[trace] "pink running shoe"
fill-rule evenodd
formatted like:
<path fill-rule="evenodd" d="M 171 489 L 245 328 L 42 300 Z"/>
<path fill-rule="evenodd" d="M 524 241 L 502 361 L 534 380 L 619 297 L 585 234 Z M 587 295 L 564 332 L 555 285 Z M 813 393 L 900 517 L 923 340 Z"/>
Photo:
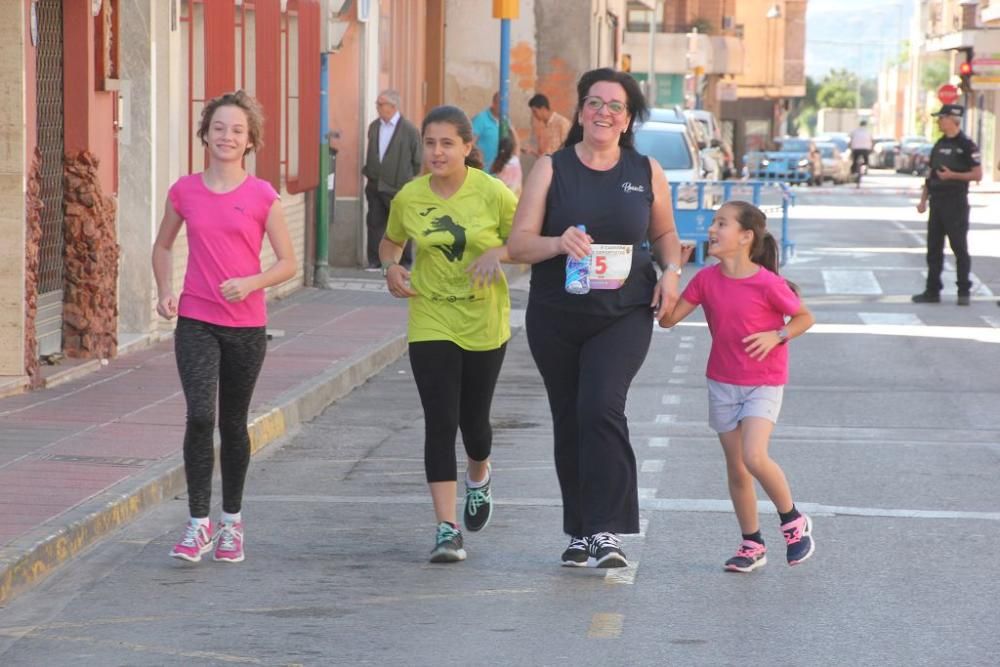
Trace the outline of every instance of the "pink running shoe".
<path fill-rule="evenodd" d="M 744 540 L 733 557 L 726 561 L 724 568 L 728 571 L 744 573 L 748 573 L 766 564 L 766 549 L 765 545 L 751 540 Z"/>
<path fill-rule="evenodd" d="M 199 562 L 204 554 L 208 553 L 212 548 L 212 531 L 210 523 L 201 524 L 193 521 L 187 524 L 185 534 L 181 541 L 176 544 L 171 551 L 170 556 L 191 562 Z"/>
<path fill-rule="evenodd" d="M 220 523 L 215 537 L 216 546 L 213 558 L 216 561 L 237 563 L 244 561 L 243 536 L 243 523 Z"/>
<path fill-rule="evenodd" d="M 799 564 L 813 555 L 815 548 L 814 540 L 811 536 L 812 526 L 812 520 L 806 515 L 802 514 L 796 519 L 780 526 L 787 545 L 787 551 L 786 555 L 788 564 L 792 566 Z"/>

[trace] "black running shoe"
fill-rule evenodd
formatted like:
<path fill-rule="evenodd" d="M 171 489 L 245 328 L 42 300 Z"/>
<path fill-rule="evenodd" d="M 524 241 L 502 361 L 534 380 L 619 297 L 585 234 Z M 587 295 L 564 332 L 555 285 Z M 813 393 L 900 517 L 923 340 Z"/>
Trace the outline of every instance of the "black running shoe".
<path fill-rule="evenodd" d="M 617 535 L 607 532 L 601 532 L 590 537 L 589 544 L 589 554 L 593 561 L 594 567 L 601 568 L 627 567 L 628 563 L 621 547 L 621 542 Z"/>
<path fill-rule="evenodd" d="M 960 292 L 957 296 L 957 305 L 966 306 L 970 305 L 970 301 L 971 301 L 969 293 L 962 293 Z"/>
<path fill-rule="evenodd" d="M 562 565 L 566 567 L 587 567 L 589 556 L 589 539 L 581 537 L 573 536 L 568 546 L 561 556 Z"/>
<path fill-rule="evenodd" d="M 910 298 L 913 303 L 940 303 L 940 294 L 938 293 L 928 292 L 927 291 L 914 295 Z"/>
<path fill-rule="evenodd" d="M 437 527 L 435 548 L 431 551 L 430 562 L 435 563 L 445 563 L 462 561 L 466 559 L 466 553 L 463 547 L 463 539 L 460 531 L 447 522 L 440 522 Z"/>
<path fill-rule="evenodd" d="M 471 532 L 476 532 L 485 528 L 491 519 L 493 503 L 491 492 L 491 472 L 484 486 L 473 488 L 466 486 L 463 520 L 466 529 Z"/>

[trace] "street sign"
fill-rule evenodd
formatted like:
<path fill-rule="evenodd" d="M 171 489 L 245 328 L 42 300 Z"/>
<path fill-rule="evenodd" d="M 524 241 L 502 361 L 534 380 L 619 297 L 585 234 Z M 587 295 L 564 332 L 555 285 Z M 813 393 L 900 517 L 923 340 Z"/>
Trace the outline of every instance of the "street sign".
<path fill-rule="evenodd" d="M 946 83 L 939 87 L 937 94 L 939 101 L 943 104 L 953 104 L 958 100 L 959 92 L 956 86 Z"/>

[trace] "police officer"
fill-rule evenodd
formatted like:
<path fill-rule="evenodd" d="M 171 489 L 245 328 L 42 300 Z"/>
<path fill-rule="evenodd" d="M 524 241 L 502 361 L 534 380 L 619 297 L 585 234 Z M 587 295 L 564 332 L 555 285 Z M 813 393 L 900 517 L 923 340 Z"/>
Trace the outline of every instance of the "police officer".
<path fill-rule="evenodd" d="M 970 279 L 971 262 L 967 245 L 969 222 L 968 188 L 970 181 L 979 181 L 982 177 L 979 147 L 960 130 L 965 108 L 959 105 L 945 104 L 935 115 L 943 136 L 933 146 L 930 158 L 930 172 L 923 187 L 917 211 L 924 214 L 930 204 L 927 234 L 927 278 L 924 292 L 912 296 L 914 303 L 940 303 L 941 277 L 944 255 L 944 242 L 946 235 L 956 259 L 958 305 L 969 305 L 971 284 Z"/>

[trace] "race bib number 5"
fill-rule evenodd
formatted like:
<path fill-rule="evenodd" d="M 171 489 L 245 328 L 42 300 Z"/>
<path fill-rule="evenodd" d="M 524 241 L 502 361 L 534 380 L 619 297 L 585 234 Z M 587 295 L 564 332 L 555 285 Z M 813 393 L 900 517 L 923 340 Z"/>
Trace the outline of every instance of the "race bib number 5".
<path fill-rule="evenodd" d="M 633 247 L 629 245 L 601 244 L 591 244 L 592 251 L 589 276 L 591 289 L 618 289 L 627 281 L 632 265 L 632 255 Z"/>

